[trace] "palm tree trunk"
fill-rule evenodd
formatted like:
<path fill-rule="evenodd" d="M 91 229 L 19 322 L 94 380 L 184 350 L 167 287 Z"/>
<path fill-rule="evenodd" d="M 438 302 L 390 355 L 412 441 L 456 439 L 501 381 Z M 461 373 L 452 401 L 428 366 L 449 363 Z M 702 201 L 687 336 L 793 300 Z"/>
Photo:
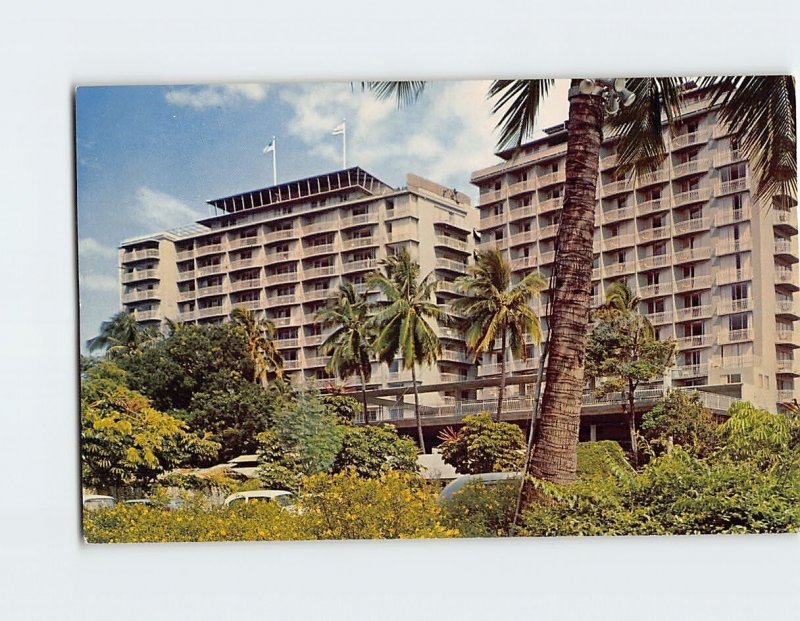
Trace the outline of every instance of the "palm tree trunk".
<path fill-rule="evenodd" d="M 555 268 L 556 272 L 550 328 L 551 332 L 547 370 L 540 420 L 537 426 L 529 472 L 538 478 L 557 483 L 568 483 L 576 478 L 577 447 L 584 377 L 584 361 L 590 308 L 595 206 L 603 114 L 600 96 L 578 94 L 570 98 L 566 169 L 565 195 L 558 236 Z M 527 484 L 526 498 L 532 490 Z M 580 80 L 573 80 L 572 85 L 577 86 Z"/>
<path fill-rule="evenodd" d="M 638 468 L 638 445 L 636 429 L 635 414 L 635 385 L 631 382 L 629 382 L 628 389 L 628 424 L 630 437 L 632 461 L 634 468 Z"/>
<path fill-rule="evenodd" d="M 419 447 L 422 453 L 425 453 L 425 446 L 419 404 L 419 396 L 416 378 L 415 365 L 411 366 L 412 376 L 412 382 L 414 390 L 415 410 L 415 414 L 418 436 Z"/>
<path fill-rule="evenodd" d="M 360 373 L 361 385 L 362 401 L 364 421 L 365 425 L 369 425 L 368 413 L 367 409 L 366 388 L 366 382 L 365 375 L 363 369 L 360 369 L 359 372 Z"/>
<path fill-rule="evenodd" d="M 502 405 L 505 391 L 506 379 L 506 362 L 505 358 L 506 346 L 506 332 L 503 331 L 501 343 L 501 358 L 500 379 L 498 391 L 498 401 L 495 421 L 499 423 L 501 421 Z"/>

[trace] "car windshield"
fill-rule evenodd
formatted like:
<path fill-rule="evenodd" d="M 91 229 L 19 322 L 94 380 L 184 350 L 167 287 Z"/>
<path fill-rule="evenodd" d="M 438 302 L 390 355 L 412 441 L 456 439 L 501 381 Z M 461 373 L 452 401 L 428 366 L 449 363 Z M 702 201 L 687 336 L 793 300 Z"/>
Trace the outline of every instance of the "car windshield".
<path fill-rule="evenodd" d="M 112 508 L 115 504 L 112 499 L 89 499 L 84 501 L 84 507 L 89 510 L 92 510 L 106 508 Z"/>

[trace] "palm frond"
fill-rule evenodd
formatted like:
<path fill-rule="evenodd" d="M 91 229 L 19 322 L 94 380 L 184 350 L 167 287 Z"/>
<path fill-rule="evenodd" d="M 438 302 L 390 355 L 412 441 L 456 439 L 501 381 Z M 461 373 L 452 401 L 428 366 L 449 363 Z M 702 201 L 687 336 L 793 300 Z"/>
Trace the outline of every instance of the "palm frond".
<path fill-rule="evenodd" d="M 501 114 L 497 127 L 500 131 L 498 142 L 498 148 L 519 147 L 525 139 L 532 135 L 541 104 L 554 83 L 554 79 L 542 79 L 538 80 L 494 80 L 489 89 L 488 98 L 497 98 L 492 108 L 492 114 Z"/>
<path fill-rule="evenodd" d="M 426 88 L 426 81 L 366 81 L 361 83 L 362 89 L 369 91 L 375 95 L 378 99 L 384 100 L 394 98 L 398 108 L 412 104 L 419 98 Z"/>

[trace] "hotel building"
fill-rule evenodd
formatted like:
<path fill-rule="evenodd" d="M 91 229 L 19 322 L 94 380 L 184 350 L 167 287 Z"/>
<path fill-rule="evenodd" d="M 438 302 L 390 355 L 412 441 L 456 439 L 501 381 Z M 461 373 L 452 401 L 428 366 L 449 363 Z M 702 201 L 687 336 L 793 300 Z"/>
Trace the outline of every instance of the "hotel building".
<path fill-rule="evenodd" d="M 658 170 L 631 180 L 618 175 L 613 140 L 605 140 L 601 149 L 594 242 L 593 303 L 600 304 L 610 283 L 624 279 L 642 300 L 640 310 L 651 320 L 661 339 L 673 338 L 677 344 L 676 362 L 665 381 L 673 387 L 695 387 L 755 403 L 772 411 L 782 402 L 800 396 L 800 359 L 794 359 L 800 340 L 794 328 L 800 312 L 795 294 L 800 288 L 798 272 L 798 218 L 795 196 L 776 195 L 757 201 L 752 170 L 731 133 L 716 120 L 716 113 L 701 90 L 689 91 L 674 134 L 663 128 L 667 155 Z M 517 278 L 532 270 L 551 274 L 565 180 L 566 126 L 548 129 L 545 137 L 497 154 L 503 161 L 473 173 L 471 180 L 479 189 L 481 248 L 499 247 L 506 255 Z M 538 364 L 540 346 L 530 343 L 528 361 L 508 363 L 518 373 L 527 373 Z M 487 378 L 498 372 L 499 353 L 485 356 L 477 374 Z M 540 318 L 545 315 L 546 294 L 539 307 Z"/>
<path fill-rule="evenodd" d="M 477 214 L 466 195 L 409 173 L 406 187 L 395 189 L 357 167 L 208 201 L 218 214 L 178 230 L 124 241 L 119 249 L 123 308 L 133 312 L 140 322 L 158 327 L 166 318 L 178 322 L 223 322 L 236 307 L 249 309 L 277 326 L 276 343 L 284 358 L 289 379 L 326 385 L 329 379 L 319 347 L 328 334 L 316 320 L 316 314 L 336 292 L 340 284 L 348 282 L 375 300 L 378 294 L 367 289 L 366 278 L 388 256 L 405 248 L 419 261 L 423 276 L 432 271 L 439 282 L 437 301 L 445 310 L 456 294 L 453 279 L 464 273 L 468 260 L 474 251 Z M 437 328 L 442 341 L 443 353 L 436 367 L 418 370 L 418 380 L 423 384 L 449 383 L 475 378 L 475 368 L 459 335 L 449 328 Z M 395 362 L 389 366 L 375 363 L 370 388 L 411 387 L 411 375 Z M 442 396 L 427 393 L 422 402 L 439 402 Z M 466 390 L 448 396 L 463 398 L 475 397 Z"/>

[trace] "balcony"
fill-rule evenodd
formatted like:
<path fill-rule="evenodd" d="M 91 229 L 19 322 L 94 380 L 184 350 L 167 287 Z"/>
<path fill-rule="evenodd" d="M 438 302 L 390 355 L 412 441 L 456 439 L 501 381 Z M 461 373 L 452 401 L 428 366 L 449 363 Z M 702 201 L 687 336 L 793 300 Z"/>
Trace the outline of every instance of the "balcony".
<path fill-rule="evenodd" d="M 710 160 L 706 158 L 688 161 L 674 166 L 672 172 L 672 178 L 675 179 L 686 176 L 698 174 L 704 174 L 708 172 L 711 164 Z"/>
<path fill-rule="evenodd" d="M 671 202 L 667 197 L 662 197 L 641 202 L 637 206 L 637 216 L 643 216 L 662 211 L 667 210 L 671 208 Z"/>
<path fill-rule="evenodd" d="M 775 277 L 775 285 L 786 285 L 795 290 L 799 289 L 797 277 L 792 269 L 788 267 L 776 266 Z"/>
<path fill-rule="evenodd" d="M 530 179 L 532 180 L 521 181 L 513 184 L 508 187 L 508 195 L 511 196 L 533 191 L 536 189 L 536 184 L 535 179 Z"/>
<path fill-rule="evenodd" d="M 664 325 L 672 323 L 672 312 L 668 311 L 662 311 L 660 312 L 648 313 L 643 316 L 654 326 Z"/>
<path fill-rule="evenodd" d="M 196 273 L 198 277 L 201 277 L 211 275 L 220 274 L 224 273 L 224 267 L 222 263 L 214 264 L 202 266 L 198 266 Z"/>
<path fill-rule="evenodd" d="M 711 366 L 717 368 L 725 370 L 740 369 L 753 366 L 754 362 L 754 358 L 751 353 L 745 355 L 720 357 L 716 357 L 711 360 Z"/>
<path fill-rule="evenodd" d="M 122 263 L 132 262 L 147 259 L 159 259 L 159 249 L 145 249 L 131 252 L 124 252 L 122 258 Z M 192 255 L 186 258 L 192 258 Z"/>
<path fill-rule="evenodd" d="M 372 259 L 344 262 L 342 266 L 342 273 L 353 273 L 363 271 L 369 271 L 374 270 L 377 266 L 377 260 Z"/>
<path fill-rule="evenodd" d="M 776 368 L 777 372 L 783 374 L 800 375 L 800 366 L 792 359 L 783 359 L 779 358 L 776 362 Z"/>
<path fill-rule="evenodd" d="M 727 269 L 717 272 L 716 277 L 716 284 L 719 285 L 730 284 L 743 281 L 752 280 L 752 270 L 749 268 L 744 268 L 742 269 Z"/>
<path fill-rule="evenodd" d="M 795 318 L 800 318 L 800 309 L 793 299 L 778 299 L 776 302 L 776 314 L 789 315 Z"/>
<path fill-rule="evenodd" d="M 717 313 L 720 315 L 726 315 L 749 311 L 753 310 L 753 300 L 750 298 L 742 298 L 744 299 L 728 300 L 722 300 L 717 306 Z"/>
<path fill-rule="evenodd" d="M 178 290 L 178 301 L 185 301 L 194 299 L 196 295 L 196 289 L 190 289 L 186 290 Z"/>
<path fill-rule="evenodd" d="M 302 229 L 302 237 L 310 236 L 326 232 L 334 232 L 340 229 L 340 220 L 336 217 L 332 217 L 303 224 Z"/>
<path fill-rule="evenodd" d="M 299 281 L 300 277 L 298 271 L 290 271 L 288 272 L 284 272 L 267 274 L 264 279 L 265 286 L 272 286 L 287 283 L 294 283 Z"/>
<path fill-rule="evenodd" d="M 735 210 L 729 209 L 715 216 L 715 226 L 720 226 L 737 223 L 750 220 L 751 216 L 751 212 L 749 208 L 744 208 Z"/>
<path fill-rule="evenodd" d="M 451 236 L 441 235 L 435 235 L 435 244 L 438 245 L 454 249 L 464 252 L 468 252 L 468 246 L 466 241 Z"/>
<path fill-rule="evenodd" d="M 293 293 L 291 294 L 277 295 L 268 297 L 267 302 L 269 306 L 278 306 L 295 304 L 300 302 L 302 298 L 298 295 Z"/>
<path fill-rule="evenodd" d="M 356 226 L 371 224 L 378 224 L 378 213 L 367 213 L 365 214 L 360 214 L 342 218 L 340 222 L 340 226 L 342 229 Z"/>
<path fill-rule="evenodd" d="M 445 338 L 455 340 L 463 340 L 463 336 L 457 329 L 450 327 L 443 326 L 439 326 L 438 331 L 438 336 L 441 338 Z"/>
<path fill-rule="evenodd" d="M 513 246 L 521 245 L 535 242 L 539 236 L 535 230 L 530 231 L 526 231 L 512 235 L 511 234 L 510 241 L 510 245 Z"/>
<path fill-rule="evenodd" d="M 507 197 L 507 190 L 502 188 L 501 189 L 488 191 L 480 193 L 479 198 L 479 204 L 483 205 L 499 201 Z"/>
<path fill-rule="evenodd" d="M 539 214 L 544 214 L 550 212 L 556 211 L 562 208 L 563 204 L 563 197 L 557 197 L 548 199 L 539 202 L 537 206 Z"/>
<path fill-rule="evenodd" d="M 444 280 L 438 280 L 437 292 L 446 292 L 454 294 L 460 294 L 458 287 L 455 282 L 448 281 Z"/>
<path fill-rule="evenodd" d="M 540 254 L 541 264 L 546 265 L 554 262 L 555 258 L 555 250 L 551 251 L 545 251 Z"/>
<path fill-rule="evenodd" d="M 327 254 L 331 254 L 337 252 L 335 243 L 325 243 L 327 244 L 310 245 L 304 247 L 304 254 L 306 257 L 317 256 Z"/>
<path fill-rule="evenodd" d="M 344 240 L 342 243 L 342 249 L 346 251 L 350 250 L 378 245 L 377 237 L 371 236 L 364 237 L 356 237 Z"/>
<path fill-rule="evenodd" d="M 199 286 L 196 292 L 196 297 L 200 298 L 203 297 L 217 296 L 222 295 L 226 293 L 224 285 L 215 285 L 211 286 Z"/>
<path fill-rule="evenodd" d="M 334 288 L 324 288 L 320 289 L 306 290 L 304 293 L 304 301 L 307 302 L 327 300 L 334 292 Z"/>
<path fill-rule="evenodd" d="M 313 334 L 311 335 L 305 335 L 304 340 L 304 344 L 306 347 L 319 346 L 325 341 L 326 335 L 320 334 Z"/>
<path fill-rule="evenodd" d="M 233 250 L 243 248 L 247 248 L 259 246 L 262 242 L 261 238 L 257 235 L 250 236 L 230 239 L 228 242 L 229 249 Z"/>
<path fill-rule="evenodd" d="M 214 244 L 209 244 L 197 247 L 195 251 L 195 256 L 198 257 L 214 254 L 222 253 L 225 249 L 224 244 L 220 243 Z"/>
<path fill-rule="evenodd" d="M 261 300 L 240 300 L 238 301 L 233 301 L 232 306 L 234 308 L 239 308 L 247 310 L 254 311 L 261 309 Z"/>
<path fill-rule="evenodd" d="M 466 273 L 466 264 L 458 261 L 440 257 L 436 257 L 435 264 L 436 269 L 448 270 L 460 274 Z"/>
<path fill-rule="evenodd" d="M 798 224 L 796 212 L 793 210 L 774 207 L 771 209 L 773 225 L 785 230 L 790 234 L 797 234 L 798 230 Z"/>
<path fill-rule="evenodd" d="M 289 316 L 285 317 L 274 317 L 270 319 L 276 328 L 289 326 L 292 322 L 292 318 Z"/>
<path fill-rule="evenodd" d="M 791 402 L 793 399 L 795 394 L 793 389 L 779 389 L 777 392 L 777 402 L 782 403 Z"/>
<path fill-rule="evenodd" d="M 229 263 L 231 271 L 253 267 L 260 265 L 258 261 L 254 258 L 244 258 L 246 259 L 231 260 Z"/>
<path fill-rule="evenodd" d="M 673 226 L 675 235 L 682 235 L 707 230 L 710 228 L 711 223 L 709 218 L 692 218 L 686 220 L 675 222 Z"/>
<path fill-rule="evenodd" d="M 191 249 L 180 250 L 176 252 L 176 261 L 182 261 L 189 260 L 194 258 L 194 248 L 189 248 Z"/>
<path fill-rule="evenodd" d="M 687 379 L 707 376 L 709 365 L 707 363 L 702 364 L 683 366 L 679 366 L 672 369 L 672 379 Z"/>
<path fill-rule="evenodd" d="M 710 347 L 713 343 L 713 335 L 707 334 L 702 335 L 697 335 L 679 338 L 676 340 L 678 349 L 681 350 Z"/>
<path fill-rule="evenodd" d="M 188 310 L 186 311 L 180 311 L 178 314 L 178 320 L 181 322 L 186 322 L 195 320 L 198 316 L 194 310 Z"/>
<path fill-rule="evenodd" d="M 636 264 L 634 261 L 629 261 L 622 263 L 615 263 L 605 266 L 606 277 L 612 277 L 635 272 Z"/>
<path fill-rule="evenodd" d="M 193 280 L 196 274 L 195 270 L 186 270 L 184 271 L 179 271 L 177 275 L 177 281 L 180 282 L 184 281 Z"/>
<path fill-rule="evenodd" d="M 797 262 L 798 258 L 798 253 L 791 239 L 777 239 L 774 243 L 774 254 L 780 256 L 793 262 Z M 147 270 L 151 272 L 155 270 Z"/>
<path fill-rule="evenodd" d="M 231 280 L 230 287 L 232 291 L 238 291 L 250 289 L 260 288 L 262 284 L 261 278 L 257 277 L 255 278 L 247 279 Z"/>
<path fill-rule="evenodd" d="M 279 349 L 288 349 L 295 348 L 299 347 L 299 338 L 295 337 L 289 338 L 280 338 L 274 340 L 275 346 Z"/>
<path fill-rule="evenodd" d="M 608 224 L 625 220 L 630 219 L 634 217 L 634 211 L 632 207 L 625 207 L 603 212 L 602 216 L 604 224 Z"/>
<path fill-rule="evenodd" d="M 718 241 L 715 247 L 715 254 L 718 256 L 746 251 L 750 251 L 752 248 L 752 239 L 748 238 L 743 239 L 731 239 Z"/>
<path fill-rule="evenodd" d="M 565 169 L 561 169 L 561 170 L 553 172 L 537 177 L 538 188 L 545 188 L 545 187 L 565 182 L 566 175 L 565 173 Z"/>
<path fill-rule="evenodd" d="M 296 370 L 300 369 L 300 363 L 299 359 L 284 359 L 283 366 L 284 370 Z"/>
<path fill-rule="evenodd" d="M 676 292 L 686 292 L 710 288 L 712 283 L 712 275 L 705 275 L 703 276 L 698 276 L 676 280 Z"/>
<path fill-rule="evenodd" d="M 708 318 L 712 316 L 712 305 L 701 305 L 697 306 L 680 308 L 675 310 L 676 322 L 688 321 Z"/>
<path fill-rule="evenodd" d="M 527 269 L 535 268 L 537 265 L 537 256 L 530 256 L 526 257 L 522 257 L 511 260 L 511 267 L 512 271 L 522 270 Z"/>
<path fill-rule="evenodd" d="M 134 317 L 136 321 L 140 322 L 157 320 L 161 320 L 160 314 L 158 310 L 134 310 Z"/>
<path fill-rule="evenodd" d="M 673 197 L 673 203 L 674 207 L 679 207 L 699 202 L 707 202 L 711 197 L 711 188 L 704 187 L 702 188 L 694 189 L 674 194 Z"/>
<path fill-rule="evenodd" d="M 749 181 L 747 177 L 737 179 L 719 183 L 717 185 L 715 195 L 719 196 L 746 191 L 748 189 Z"/>
<path fill-rule="evenodd" d="M 230 309 L 225 305 L 220 305 L 216 306 L 211 306 L 202 308 L 198 308 L 195 314 L 197 318 L 204 318 L 222 316 L 228 315 L 230 313 Z"/>
<path fill-rule="evenodd" d="M 642 229 L 638 233 L 640 243 L 644 243 L 649 242 L 667 239 L 671 236 L 671 232 L 670 227 L 668 225 L 659 227 Z"/>
<path fill-rule="evenodd" d="M 153 289 L 128 292 L 122 294 L 122 302 L 127 304 L 128 303 L 160 299 L 158 289 Z"/>
<path fill-rule="evenodd" d="M 638 264 L 640 271 L 644 271 L 663 268 L 671 265 L 672 259 L 671 255 L 668 253 L 657 255 L 652 255 L 639 259 Z"/>
<path fill-rule="evenodd" d="M 535 206 L 531 205 L 528 205 L 519 207 L 512 208 L 509 213 L 509 221 L 513 222 L 521 220 L 530 218 L 537 213 Z"/>
<path fill-rule="evenodd" d="M 311 279 L 325 277 L 332 277 L 337 275 L 337 269 L 335 265 L 327 265 L 329 266 L 324 266 L 312 268 L 303 268 L 303 279 Z"/>
<path fill-rule="evenodd" d="M 600 170 L 606 170 L 612 168 L 616 166 L 618 162 L 618 156 L 616 153 L 611 155 L 604 157 L 600 159 Z"/>
<path fill-rule="evenodd" d="M 539 239 L 544 240 L 550 238 L 556 237 L 558 233 L 559 224 L 552 224 L 540 228 L 539 233 Z"/>
<path fill-rule="evenodd" d="M 298 233 L 293 227 L 288 229 L 284 229 L 267 232 L 264 236 L 264 244 L 296 238 Z"/>
<path fill-rule="evenodd" d="M 602 197 L 608 197 L 623 193 L 632 191 L 634 187 L 634 183 L 633 179 L 625 179 L 603 184 L 602 189 Z"/>
<path fill-rule="evenodd" d="M 714 167 L 719 168 L 732 164 L 748 160 L 746 154 L 740 150 L 728 150 L 715 154 L 714 159 Z"/>
<path fill-rule="evenodd" d="M 643 298 L 657 297 L 671 294 L 672 290 L 672 282 L 661 283 L 639 286 L 639 297 Z"/>
<path fill-rule="evenodd" d="M 795 339 L 795 335 L 793 330 L 789 329 L 780 329 L 780 328 L 776 330 L 776 343 L 784 345 L 792 345 L 797 346 Z"/>
<path fill-rule="evenodd" d="M 137 270 L 130 272 L 123 273 L 122 278 L 122 283 L 129 283 L 144 280 L 158 278 L 158 273 L 156 269 L 149 269 L 147 270 Z"/>
<path fill-rule="evenodd" d="M 613 237 L 605 238 L 603 241 L 605 250 L 612 250 L 625 247 L 629 247 L 635 245 L 635 237 L 633 233 L 618 235 Z"/>
<path fill-rule="evenodd" d="M 688 248 L 674 253 L 674 262 L 675 264 L 690 262 L 706 260 L 710 259 L 711 255 L 711 246 L 700 246 L 702 247 Z"/>
<path fill-rule="evenodd" d="M 686 148 L 691 146 L 705 144 L 710 139 L 711 131 L 706 129 L 679 135 L 672 137 L 672 149 L 674 150 Z"/>
<path fill-rule="evenodd" d="M 473 362 L 464 351 L 451 350 L 443 348 L 439 357 L 440 361 L 452 362 L 466 364 L 472 364 Z"/>
<path fill-rule="evenodd" d="M 506 222 L 507 218 L 505 213 L 500 213 L 481 218 L 479 222 L 479 229 L 482 231 L 498 226 Z"/>
<path fill-rule="evenodd" d="M 729 344 L 745 342 L 753 340 L 753 330 L 750 328 L 746 328 L 742 329 L 738 329 L 718 332 L 718 342 L 721 344 Z"/>
<path fill-rule="evenodd" d="M 325 367 L 329 360 L 329 357 L 319 356 L 314 357 L 305 357 L 304 364 L 305 368 L 312 368 Z"/>
<path fill-rule="evenodd" d="M 272 252 L 266 254 L 266 263 L 270 264 L 288 261 L 294 261 L 299 260 L 299 253 L 295 250 L 288 250 L 290 251 Z"/>

